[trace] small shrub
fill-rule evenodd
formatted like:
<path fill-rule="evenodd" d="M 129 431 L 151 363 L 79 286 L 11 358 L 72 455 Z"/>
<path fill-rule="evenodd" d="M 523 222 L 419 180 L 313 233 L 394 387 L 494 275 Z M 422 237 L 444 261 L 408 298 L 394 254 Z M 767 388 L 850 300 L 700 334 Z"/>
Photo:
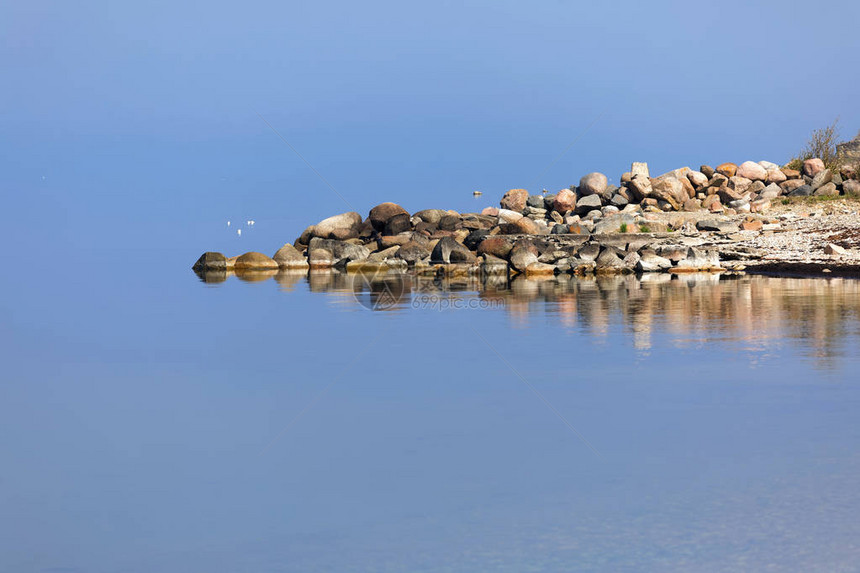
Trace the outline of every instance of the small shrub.
<path fill-rule="evenodd" d="M 839 141 L 839 132 L 838 128 L 839 120 L 838 118 L 827 126 L 813 131 L 805 146 L 801 151 L 798 157 L 789 162 L 788 167 L 799 170 L 802 168 L 802 162 L 807 159 L 814 158 L 820 158 L 824 162 L 825 166 L 835 174 L 839 172 L 839 168 L 841 162 L 837 154 L 836 146 Z"/>
<path fill-rule="evenodd" d="M 625 222 L 626 223 L 621 223 L 620 228 L 620 232 L 623 233 L 627 233 L 628 229 L 627 223 Z"/>
<path fill-rule="evenodd" d="M 784 166 L 787 168 L 792 169 L 798 171 L 802 171 L 803 164 L 803 160 L 799 158 L 794 158 Z"/>
<path fill-rule="evenodd" d="M 651 231 L 649 226 L 644 224 L 641 224 L 639 228 L 641 233 L 650 233 Z"/>

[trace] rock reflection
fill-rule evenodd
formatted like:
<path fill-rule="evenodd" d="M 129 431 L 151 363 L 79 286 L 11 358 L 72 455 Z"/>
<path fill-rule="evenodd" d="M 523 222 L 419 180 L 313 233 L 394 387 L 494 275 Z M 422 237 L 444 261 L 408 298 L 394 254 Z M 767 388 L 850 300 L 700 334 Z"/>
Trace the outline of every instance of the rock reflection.
<path fill-rule="evenodd" d="M 708 274 L 676 275 L 660 274 L 577 277 L 563 275 L 532 279 L 494 275 L 447 277 L 390 271 L 363 276 L 328 270 L 310 271 L 248 272 L 236 276 L 245 281 L 261 281 L 273 277 L 283 291 L 291 291 L 306 281 L 310 292 L 333 294 L 341 304 L 374 310 L 413 311 L 442 300 L 447 303 L 436 308 L 466 308 L 465 302 L 480 302 L 480 308 L 501 308 L 510 315 L 515 325 L 525 326 L 549 316 L 568 328 L 581 330 L 597 341 L 609 335 L 613 328 L 623 330 L 637 350 L 646 351 L 652 347 L 654 334 L 669 335 L 676 348 L 698 345 L 717 339 L 739 344 L 741 349 L 761 354 L 789 340 L 802 340 L 804 349 L 825 363 L 846 352 L 844 341 L 860 334 L 860 281 L 852 279 L 778 278 Z M 206 283 L 224 282 L 233 272 L 208 272 L 198 276 Z"/>

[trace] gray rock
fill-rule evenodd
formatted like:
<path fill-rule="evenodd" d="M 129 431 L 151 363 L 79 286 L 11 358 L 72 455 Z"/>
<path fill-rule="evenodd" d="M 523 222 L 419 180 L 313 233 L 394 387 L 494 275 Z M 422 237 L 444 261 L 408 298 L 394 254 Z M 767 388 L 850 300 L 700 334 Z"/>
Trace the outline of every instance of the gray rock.
<path fill-rule="evenodd" d="M 813 195 L 818 196 L 834 196 L 839 195 L 839 190 L 833 182 L 828 182 L 813 191 Z"/>
<path fill-rule="evenodd" d="M 431 254 L 431 262 L 436 263 L 459 263 L 474 262 L 475 256 L 466 246 L 449 237 L 443 237 L 436 245 Z"/>
<path fill-rule="evenodd" d="M 597 273 L 609 273 L 622 272 L 628 269 L 628 267 L 618 255 L 614 249 L 610 248 L 603 248 L 595 261 Z"/>
<path fill-rule="evenodd" d="M 696 228 L 700 231 L 731 233 L 739 232 L 739 227 L 730 221 L 726 221 L 715 219 L 706 219 L 696 223 Z"/>
<path fill-rule="evenodd" d="M 517 270 L 523 272 L 527 269 L 529 265 L 533 264 L 538 262 L 538 250 L 531 242 L 518 241 L 514 246 L 510 254 L 510 261 L 512 266 Z"/>
<path fill-rule="evenodd" d="M 714 250 L 704 250 L 693 247 L 689 247 L 686 258 L 679 261 L 675 267 L 676 270 L 690 271 L 711 270 L 715 270 L 721 268 L 718 253 Z"/>
<path fill-rule="evenodd" d="M 423 244 L 414 241 L 410 241 L 400 247 L 396 252 L 396 257 L 403 260 L 408 263 L 415 263 L 423 260 L 429 257 L 431 253 L 427 246 Z"/>
<path fill-rule="evenodd" d="M 576 202 L 575 213 L 581 216 L 589 212 L 602 207 L 602 202 L 600 196 L 597 194 L 591 194 L 580 197 Z"/>
<path fill-rule="evenodd" d="M 616 194 L 612 196 L 610 201 L 611 205 L 618 207 L 619 209 L 623 209 L 629 202 L 627 198 L 620 194 Z"/>
<path fill-rule="evenodd" d="M 636 270 L 640 272 L 660 272 L 668 269 L 672 267 L 672 261 L 656 254 L 653 250 L 645 249 L 640 254 L 640 258 L 636 265 Z"/>
<path fill-rule="evenodd" d="M 843 182 L 843 190 L 846 195 L 856 195 L 860 194 L 860 181 L 852 179 L 850 179 Z"/>
<path fill-rule="evenodd" d="M 227 258 L 221 252 L 205 252 L 194 264 L 192 268 L 195 272 L 210 271 L 223 271 L 227 269 Z"/>
<path fill-rule="evenodd" d="M 763 189 L 759 196 L 762 199 L 766 199 L 771 200 L 775 199 L 781 195 L 782 191 L 778 184 L 774 183 L 770 183 L 765 189 Z"/>
<path fill-rule="evenodd" d="M 550 232 L 552 234 L 570 234 L 570 226 L 566 224 L 557 224 L 553 226 Z"/>
<path fill-rule="evenodd" d="M 308 249 L 308 260 L 312 265 L 316 262 L 324 261 L 328 258 L 333 266 L 343 265 L 350 261 L 357 261 L 367 259 L 370 253 L 369 249 L 362 245 L 357 245 L 347 242 L 338 240 L 315 237 L 310 242 Z"/>
<path fill-rule="evenodd" d="M 469 249 L 473 251 L 477 249 L 478 245 L 486 238 L 490 236 L 488 231 L 484 229 L 475 229 L 463 240 L 463 244 Z"/>
<path fill-rule="evenodd" d="M 788 194 L 789 196 L 796 197 L 811 196 L 813 192 L 811 185 L 804 184 L 796 188 Z"/>
<path fill-rule="evenodd" d="M 546 209 L 545 203 L 545 199 L 543 195 L 529 195 L 527 202 L 527 206 L 540 209 Z"/>
<path fill-rule="evenodd" d="M 833 180 L 833 175 L 831 171 L 826 169 L 814 176 L 810 185 L 814 191 L 815 191 Z"/>
<path fill-rule="evenodd" d="M 592 262 L 596 260 L 600 252 L 600 245 L 596 243 L 588 243 L 581 246 L 577 252 L 577 258 L 587 262 Z"/>

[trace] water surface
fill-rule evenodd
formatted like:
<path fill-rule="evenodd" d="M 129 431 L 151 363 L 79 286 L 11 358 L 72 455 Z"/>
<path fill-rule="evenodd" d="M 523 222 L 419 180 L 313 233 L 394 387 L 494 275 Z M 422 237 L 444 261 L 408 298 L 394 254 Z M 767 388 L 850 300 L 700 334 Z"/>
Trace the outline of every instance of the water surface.
<path fill-rule="evenodd" d="M 193 274 L 179 251 L 137 252 L 133 266 L 118 251 L 89 252 L 87 272 L 62 268 L 10 291 L 3 309 L 1 356 L 7 373 L 0 398 L 0 507 L 0 570 L 27 572 L 356 571 L 852 571 L 860 558 L 860 498 L 858 494 L 860 281 L 714 276 L 491 281 L 414 279 L 394 306 L 381 313 L 366 309 L 372 293 L 337 273 L 281 274 L 204 282 Z"/>

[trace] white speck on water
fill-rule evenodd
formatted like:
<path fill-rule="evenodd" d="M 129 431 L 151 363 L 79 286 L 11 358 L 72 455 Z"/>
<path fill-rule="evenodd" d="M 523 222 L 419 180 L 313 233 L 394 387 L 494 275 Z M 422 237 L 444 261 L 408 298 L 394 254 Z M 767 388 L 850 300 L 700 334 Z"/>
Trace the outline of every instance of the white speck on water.
<path fill-rule="evenodd" d="M 230 227 L 231 225 L 231 221 L 228 220 L 227 222 L 227 226 Z"/>
<path fill-rule="evenodd" d="M 241 229 L 237 229 L 237 235 L 241 237 L 242 231 Z"/>

